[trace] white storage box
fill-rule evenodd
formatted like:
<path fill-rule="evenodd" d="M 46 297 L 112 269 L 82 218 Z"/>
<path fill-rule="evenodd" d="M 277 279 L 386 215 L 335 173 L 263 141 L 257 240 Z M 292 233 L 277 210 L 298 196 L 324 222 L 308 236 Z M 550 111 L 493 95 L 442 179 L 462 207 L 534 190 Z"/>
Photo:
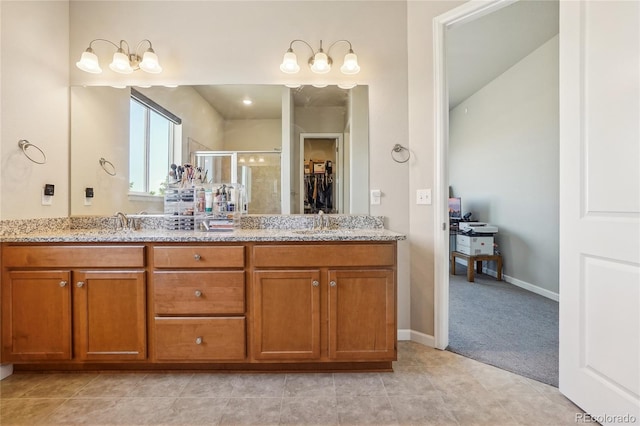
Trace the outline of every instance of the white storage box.
<path fill-rule="evenodd" d="M 481 255 L 483 254 L 490 255 L 494 254 L 493 244 L 494 240 L 493 236 L 472 236 L 462 235 L 458 234 L 456 240 L 456 251 L 469 255 Z"/>

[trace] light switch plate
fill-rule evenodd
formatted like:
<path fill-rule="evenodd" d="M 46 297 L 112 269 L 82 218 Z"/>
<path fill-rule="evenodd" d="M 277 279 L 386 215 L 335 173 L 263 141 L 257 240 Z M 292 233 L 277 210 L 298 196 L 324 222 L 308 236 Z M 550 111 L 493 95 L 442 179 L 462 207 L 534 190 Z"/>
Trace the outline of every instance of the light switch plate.
<path fill-rule="evenodd" d="M 416 204 L 421 205 L 430 205 L 432 204 L 431 197 L 431 189 L 418 189 L 417 192 Z"/>
<path fill-rule="evenodd" d="M 370 194 L 371 200 L 371 205 L 380 205 L 381 203 L 381 191 L 379 190 L 371 190 Z"/>

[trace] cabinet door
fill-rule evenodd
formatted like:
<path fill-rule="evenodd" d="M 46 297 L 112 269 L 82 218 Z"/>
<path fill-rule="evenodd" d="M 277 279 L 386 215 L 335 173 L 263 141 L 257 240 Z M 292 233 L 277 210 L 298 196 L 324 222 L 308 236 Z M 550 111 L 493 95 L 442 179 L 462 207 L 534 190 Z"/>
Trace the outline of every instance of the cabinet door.
<path fill-rule="evenodd" d="M 394 360 L 396 356 L 396 319 L 395 282 L 393 270 L 331 270 L 329 274 L 329 353 L 330 359 L 351 360 Z"/>
<path fill-rule="evenodd" d="M 71 360 L 71 304 L 70 271 L 11 271 L 6 273 L 2 286 L 2 361 L 57 360 Z"/>
<path fill-rule="evenodd" d="M 299 360 L 318 359 L 320 355 L 320 270 L 306 270 L 304 271 L 255 271 L 253 279 L 253 355 L 254 359 L 275 360 Z"/>
<path fill-rule="evenodd" d="M 74 273 L 74 333 L 77 357 L 82 360 L 142 360 L 146 358 L 146 303 L 144 271 L 80 271 Z"/>

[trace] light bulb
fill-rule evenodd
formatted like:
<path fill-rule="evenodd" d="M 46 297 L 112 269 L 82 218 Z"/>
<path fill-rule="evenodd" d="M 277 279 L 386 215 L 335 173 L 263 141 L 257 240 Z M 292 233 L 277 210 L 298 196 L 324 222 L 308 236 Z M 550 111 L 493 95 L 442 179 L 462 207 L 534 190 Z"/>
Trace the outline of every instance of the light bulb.
<path fill-rule="evenodd" d="M 150 48 L 144 53 L 143 58 L 139 65 L 140 69 L 144 71 L 149 73 L 156 74 L 162 72 L 162 67 L 159 65 L 158 58 L 154 51 Z"/>
<path fill-rule="evenodd" d="M 360 70 L 357 60 L 357 56 L 356 56 L 351 49 L 347 55 L 345 55 L 344 62 L 341 68 L 341 72 L 348 75 L 357 74 Z"/>
<path fill-rule="evenodd" d="M 109 64 L 110 69 L 114 71 L 123 74 L 129 74 L 133 72 L 133 69 L 130 64 L 128 56 L 124 53 L 122 49 L 118 49 L 118 51 L 113 55 L 113 59 L 110 65 Z"/>
<path fill-rule="evenodd" d="M 330 61 L 329 57 L 321 50 L 314 55 L 313 62 L 311 69 L 314 73 L 323 74 L 329 72 L 331 68 Z"/>
<path fill-rule="evenodd" d="M 297 57 L 290 47 L 290 49 L 284 55 L 282 64 L 280 66 L 280 70 L 285 73 L 290 74 L 294 74 L 298 72 L 300 68 L 297 62 Z"/>
<path fill-rule="evenodd" d="M 92 48 L 88 48 L 85 52 L 82 53 L 80 61 L 76 62 L 76 66 L 80 69 L 86 72 L 97 74 L 103 72 L 99 65 L 97 56 L 93 52 Z"/>

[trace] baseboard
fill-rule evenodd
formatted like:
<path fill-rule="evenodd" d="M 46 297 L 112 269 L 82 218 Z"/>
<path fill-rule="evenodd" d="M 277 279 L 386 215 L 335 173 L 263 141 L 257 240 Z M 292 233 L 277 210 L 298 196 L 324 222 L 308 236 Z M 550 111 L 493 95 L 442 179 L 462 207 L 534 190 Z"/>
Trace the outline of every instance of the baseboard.
<path fill-rule="evenodd" d="M 400 341 L 406 341 L 411 340 L 411 330 L 409 329 L 398 329 L 397 332 L 397 339 Z"/>
<path fill-rule="evenodd" d="M 434 336 L 425 334 L 414 330 L 410 330 L 410 340 L 414 342 L 419 343 L 426 346 L 434 348 L 435 346 L 435 340 Z"/>
<path fill-rule="evenodd" d="M 504 274 L 503 273 L 502 277 L 505 282 L 509 283 L 518 287 L 542 296 L 555 301 L 559 303 L 559 294 L 543 288 L 532 284 Z M 484 267 L 482 272 L 493 277 L 497 277 L 497 271 Z"/>
<path fill-rule="evenodd" d="M 0 380 L 2 380 L 9 376 L 13 374 L 13 364 L 7 364 L 5 365 L 0 365 Z"/>

